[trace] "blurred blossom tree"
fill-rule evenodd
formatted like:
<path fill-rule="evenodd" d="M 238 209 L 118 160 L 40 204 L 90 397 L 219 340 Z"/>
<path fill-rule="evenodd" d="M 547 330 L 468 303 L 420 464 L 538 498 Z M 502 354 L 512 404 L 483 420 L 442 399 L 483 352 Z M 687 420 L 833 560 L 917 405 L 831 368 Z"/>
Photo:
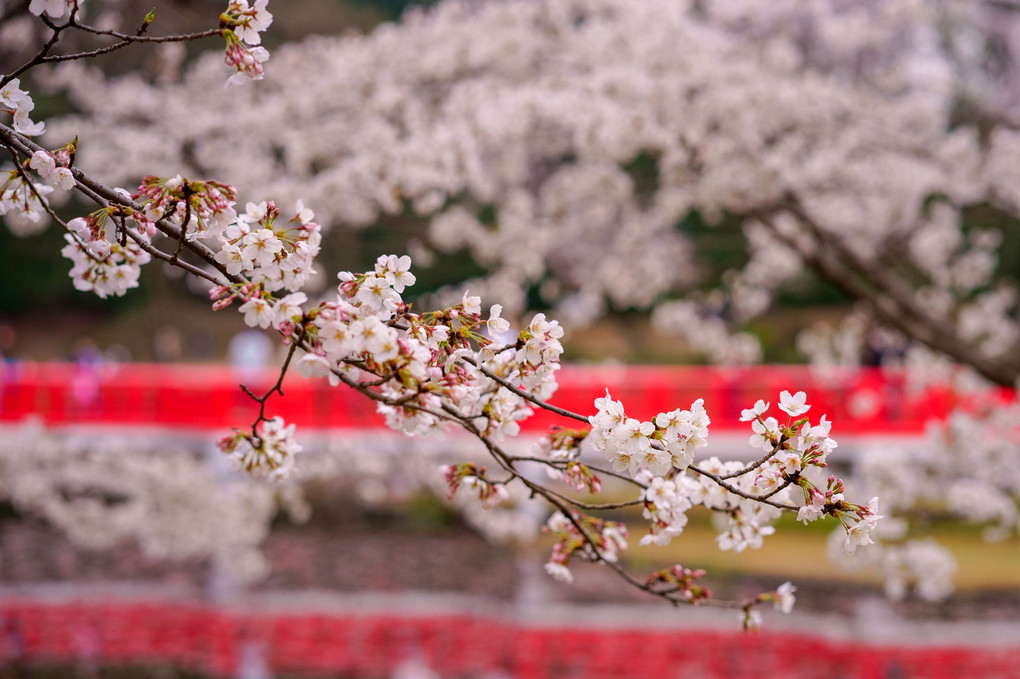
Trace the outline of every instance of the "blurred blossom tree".
<path fill-rule="evenodd" d="M 767 416 L 764 402 L 744 412 L 762 457 L 750 464 L 693 459 L 706 440 L 708 417 L 697 403 L 640 423 L 607 394 L 593 417 L 561 412 L 584 427 L 555 433 L 527 461 L 500 444 L 535 407 L 550 409 L 563 329 L 539 313 L 515 336 L 502 316 L 521 318 L 535 289 L 556 315 L 578 328 L 613 309 L 648 309 L 659 328 L 682 336 L 716 362 L 751 363 L 762 353 L 746 323 L 770 313 L 779 292 L 803 288 L 811 271 L 860 301 L 836 328 L 812 328 L 799 345 L 818 362 L 853 364 L 878 340 L 924 377 L 949 373 L 1014 388 L 1020 371 L 1015 263 L 998 257 L 1015 240 L 1020 142 L 1013 113 L 1020 88 L 1009 50 L 1019 23 L 1002 3 L 733 1 L 627 3 L 608 0 L 446 2 L 360 37 L 316 38 L 278 48 L 269 63 L 259 35 L 272 21 L 264 0 L 231 0 L 216 29 L 180 36 L 151 36 L 152 14 L 121 33 L 108 13 L 85 25 L 81 0 L 5 2 L 0 21 L 35 21 L 43 36 L 35 56 L 0 78 L 0 106 L 14 117 L 0 128 L 0 142 L 10 153 L 0 208 L 14 232 L 31 235 L 55 220 L 65 227 L 75 286 L 114 296 L 137 284 L 139 267 L 155 256 L 209 281 L 215 309 L 237 304 L 249 325 L 279 329 L 291 349 L 285 368 L 348 385 L 378 401 L 391 426 L 413 436 L 456 425 L 483 441 L 500 473 L 463 462 L 444 469 L 450 492 L 497 506 L 515 485 L 544 498 L 556 509 L 546 528 L 559 539 L 547 570 L 567 580 L 571 557 L 602 561 L 640 588 L 677 601 L 710 602 L 695 572 L 679 566 L 638 579 L 615 560 L 626 532 L 591 512 L 631 505 L 642 508 L 651 530 L 643 542 L 666 543 L 683 529 L 686 508 L 701 503 L 726 517 L 721 548 L 757 547 L 778 510 L 796 511 L 805 522 L 828 514 L 841 519 L 846 552 L 871 541 L 877 506 L 846 501 L 842 481 L 818 474 L 834 444 L 824 417 L 810 425 L 803 399 L 784 392 L 780 404 L 788 422 Z M 1020 475 L 991 462 L 1014 451 L 1017 421 L 998 410 L 961 416 L 924 460 L 873 458 L 899 509 L 938 498 L 948 509 L 977 520 L 999 522 L 1001 535 L 1016 531 Z M 437 312 L 413 314 L 402 296 L 415 281 L 408 257 L 381 256 L 369 272 L 340 274 L 339 291 L 310 302 L 308 284 L 324 225 L 369 228 L 385 214 L 416 215 L 424 229 L 407 247 L 420 266 L 447 252 L 466 250 L 487 272 L 433 297 Z M 291 427 L 267 414 L 267 395 L 253 395 L 262 407 L 256 423 L 220 444 L 247 471 L 275 478 L 287 474 L 297 450 Z M 878 554 L 898 593 L 913 581 L 922 594 L 940 597 L 946 552 L 905 541 Z M 740 266 L 716 272 L 702 260 L 694 231 L 721 222 L 741 224 L 746 253 Z M 86 58 L 140 42 L 152 42 L 160 60 L 156 76 L 106 76 Z M 31 75 L 38 87 L 65 95 L 78 111 L 45 124 L 32 121 L 33 99 L 19 79 Z M 552 486 L 597 493 L 605 476 L 633 485 L 639 497 L 621 504 L 587 503 Z M 55 210 L 72 188 L 99 208 L 65 223 Z M 227 51 L 186 62 L 183 43 L 220 36 Z M 788 609 L 790 588 L 735 605 L 751 626 L 756 602 L 771 601 Z M 603 454 L 609 469 L 581 462 L 581 442 Z M 529 463 L 547 467 L 551 486 L 520 471 Z M 968 218 L 979 209 L 1003 215 L 987 225 Z M 236 211 L 238 196 L 275 198 Z M 469 289 L 495 302 L 487 316 Z M 224 59 L 238 85 L 224 89 Z M 983 442 L 959 453 L 960 436 Z"/>

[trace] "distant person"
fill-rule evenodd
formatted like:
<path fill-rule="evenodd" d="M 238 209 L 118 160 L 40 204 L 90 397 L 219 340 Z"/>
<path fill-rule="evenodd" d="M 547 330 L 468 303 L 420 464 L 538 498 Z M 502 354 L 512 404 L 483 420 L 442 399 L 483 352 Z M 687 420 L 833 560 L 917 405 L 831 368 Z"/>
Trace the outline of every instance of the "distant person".
<path fill-rule="evenodd" d="M 172 326 L 162 326 L 157 331 L 154 340 L 154 351 L 157 362 L 179 362 L 183 356 L 183 343 L 181 334 L 179 330 Z"/>
<path fill-rule="evenodd" d="M 73 351 L 76 368 L 72 379 L 70 395 L 73 403 L 81 409 L 89 406 L 98 400 L 99 394 L 101 364 L 103 360 L 102 353 L 92 340 L 87 338 L 81 338 L 75 344 Z"/>
<path fill-rule="evenodd" d="M 13 361 L 14 348 L 17 340 L 17 333 L 15 328 L 11 323 L 3 322 L 0 325 L 0 361 Z"/>
<path fill-rule="evenodd" d="M 233 337 L 228 346 L 228 358 L 231 366 L 245 378 L 252 376 L 256 376 L 270 365 L 274 351 L 274 344 L 270 338 L 260 331 L 252 329 L 246 329 Z"/>

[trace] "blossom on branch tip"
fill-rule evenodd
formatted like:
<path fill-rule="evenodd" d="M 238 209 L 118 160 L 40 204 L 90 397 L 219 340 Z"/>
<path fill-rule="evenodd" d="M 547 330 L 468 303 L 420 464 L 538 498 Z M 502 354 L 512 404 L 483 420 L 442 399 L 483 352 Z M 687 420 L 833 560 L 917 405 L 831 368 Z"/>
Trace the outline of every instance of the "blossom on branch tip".
<path fill-rule="evenodd" d="M 551 561 L 544 564 L 544 569 L 547 574 L 555 580 L 568 584 L 573 582 L 573 575 L 567 566 L 561 563 Z"/>
<path fill-rule="evenodd" d="M 877 514 L 878 508 L 878 497 L 873 497 L 865 507 L 854 505 L 859 520 L 852 526 L 848 526 L 845 543 L 843 548 L 845 553 L 850 554 L 855 553 L 858 547 L 875 543 L 871 535 L 878 521 L 884 517 Z"/>
<path fill-rule="evenodd" d="M 490 317 L 486 322 L 486 326 L 490 336 L 495 337 L 509 330 L 510 325 L 508 321 L 500 317 L 503 307 L 499 304 L 495 304 L 490 307 Z"/>
<path fill-rule="evenodd" d="M 231 0 L 227 11 L 233 20 L 233 30 L 241 40 L 251 45 L 258 45 L 261 41 L 260 33 L 268 29 L 272 22 L 274 16 L 267 10 L 268 0 L 255 0 L 254 6 L 250 6 L 247 0 Z"/>
<path fill-rule="evenodd" d="M 128 289 L 137 287 L 142 265 L 148 263 L 151 258 L 134 239 L 126 239 L 121 243 L 107 240 L 106 232 L 110 208 L 97 211 L 86 218 L 74 218 L 67 223 L 69 233 L 65 234 L 66 245 L 60 253 L 73 263 L 69 274 L 76 289 L 93 292 L 101 298 L 124 295 Z M 51 187 L 39 186 L 35 189 L 41 193 L 52 191 Z"/>
<path fill-rule="evenodd" d="M 748 609 L 740 612 L 740 617 L 743 629 L 746 632 L 754 631 L 760 628 L 762 620 L 761 612 L 753 609 Z"/>
<path fill-rule="evenodd" d="M 792 612 L 796 599 L 794 593 L 798 588 L 788 581 L 778 587 L 775 594 L 775 608 L 785 614 L 788 614 Z"/>
<path fill-rule="evenodd" d="M 412 286 L 416 281 L 416 277 L 410 272 L 411 260 L 410 256 L 382 255 L 376 261 L 376 274 L 384 277 L 387 283 L 398 293 L 403 293 L 406 287 Z"/>
<path fill-rule="evenodd" d="M 227 86 L 234 86 L 243 84 L 249 80 L 260 80 L 265 76 L 262 64 L 270 58 L 269 51 L 262 47 L 251 48 L 238 41 L 231 43 L 228 39 L 228 44 L 225 54 L 224 62 L 238 70 L 227 81 Z"/>
<path fill-rule="evenodd" d="M 806 392 L 800 391 L 793 395 L 788 391 L 783 390 L 780 395 L 780 403 L 779 408 L 793 417 L 806 413 L 811 408 L 806 403 Z"/>
<path fill-rule="evenodd" d="M 472 315 L 477 315 L 481 313 L 481 297 L 469 295 L 471 294 L 466 290 L 462 298 L 462 304 L 465 313 Z"/>
<path fill-rule="evenodd" d="M 858 522 L 848 529 L 844 546 L 844 552 L 851 554 L 855 553 L 858 547 L 867 545 L 874 544 L 871 534 L 875 526 L 875 520 L 863 520 Z"/>

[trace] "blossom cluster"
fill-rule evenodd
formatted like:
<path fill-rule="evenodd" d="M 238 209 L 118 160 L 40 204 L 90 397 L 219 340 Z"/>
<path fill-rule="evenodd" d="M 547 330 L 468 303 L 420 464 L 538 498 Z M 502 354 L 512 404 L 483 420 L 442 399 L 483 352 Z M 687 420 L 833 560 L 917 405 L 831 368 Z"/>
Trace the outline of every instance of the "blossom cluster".
<path fill-rule="evenodd" d="M 20 78 L 13 78 L 0 88 L 0 110 L 13 114 L 13 128 L 20 134 L 30 137 L 41 135 L 45 130 L 45 123 L 32 121 L 29 116 L 35 106 L 34 102 L 29 92 L 20 89 Z"/>
<path fill-rule="evenodd" d="M 257 430 L 250 433 L 238 431 L 221 439 L 218 444 L 221 451 L 228 456 L 238 469 L 242 469 L 253 476 L 273 480 L 286 477 L 294 467 L 294 458 L 303 448 L 294 438 L 295 425 L 286 425 L 280 416 L 260 422 Z"/>
<path fill-rule="evenodd" d="M 15 169 L 0 172 L 0 178 L 3 182 L 0 186 L 0 216 L 7 216 L 7 221 L 12 231 L 21 235 L 29 235 L 45 227 L 43 199 L 54 190 L 51 186 L 36 184 L 26 180 L 23 173 Z"/>
<path fill-rule="evenodd" d="M 149 262 L 152 258 L 134 239 L 107 239 L 103 234 L 109 227 L 93 214 L 85 218 L 76 218 L 67 223 L 68 232 L 65 236 L 66 244 L 60 253 L 73 263 L 69 273 L 75 288 L 82 291 L 91 291 L 101 298 L 124 295 L 128 289 L 137 287 L 141 266 Z M 107 216 L 106 209 L 98 213 Z"/>
<path fill-rule="evenodd" d="M 818 425 L 812 426 L 806 418 L 797 419 L 809 410 L 804 392 L 794 394 L 784 391 L 780 396 L 780 409 L 787 414 L 787 422 L 781 425 L 775 418 L 765 416 L 770 404 L 760 400 L 751 408 L 743 410 L 741 419 L 752 424 L 751 446 L 764 451 L 765 455 L 752 465 L 710 457 L 692 469 L 693 449 L 681 468 L 677 465 L 662 472 L 648 463 L 632 472 L 635 481 L 644 488 L 641 499 L 643 517 L 649 521 L 649 532 L 640 543 L 665 545 L 682 532 L 687 523 L 687 511 L 698 504 L 725 518 L 727 527 L 716 537 L 719 549 L 737 551 L 760 548 L 764 538 L 776 531 L 771 524 L 792 501 L 794 488 L 801 488 L 804 499 L 797 516 L 806 523 L 828 514 L 840 520 L 846 531 L 845 550 L 851 554 L 858 546 L 872 543 L 870 535 L 880 517 L 877 513 L 877 497 L 865 506 L 846 502 L 842 480 L 830 476 L 823 491 L 812 480 L 826 465 L 827 456 L 838 445 L 829 436 L 831 425 L 823 414 Z M 621 403 L 606 396 L 595 401 L 599 413 L 591 418 L 595 445 L 610 461 L 618 458 L 613 448 L 635 440 L 651 461 L 658 447 L 667 448 L 670 437 L 662 428 L 668 421 L 685 423 L 678 429 L 689 433 L 695 430 L 690 421 L 709 422 L 699 402 L 689 411 L 675 411 L 671 421 L 660 414 L 659 427 L 649 422 L 643 425 L 635 420 L 627 427 Z"/>
<path fill-rule="evenodd" d="M 445 465 L 439 468 L 449 488 L 449 498 L 453 499 L 458 493 L 471 499 L 480 501 L 483 507 L 488 508 L 494 507 L 510 497 L 504 484 L 491 481 L 486 477 L 486 471 L 484 467 L 479 468 L 472 463 L 462 463 L 454 465 Z"/>
<path fill-rule="evenodd" d="M 809 419 L 800 417 L 810 410 L 804 392 L 791 393 L 783 390 L 779 407 L 788 417 L 784 424 L 775 418 L 765 416 L 770 404 L 761 400 L 757 401 L 754 407 L 742 411 L 741 420 L 751 422 L 753 433 L 749 440 L 751 446 L 762 449 L 767 455 L 765 463 L 759 468 L 751 487 L 758 492 L 773 493 L 795 484 L 802 489 L 804 501 L 797 518 L 806 524 L 830 514 L 840 520 L 846 530 L 845 551 L 852 554 L 858 546 L 874 543 L 870 535 L 880 517 L 877 512 L 877 496 L 864 506 L 845 501 L 843 481 L 833 476 L 829 476 L 824 490 L 814 483 L 806 472 L 812 468 L 821 469 L 826 467 L 828 455 L 837 447 L 836 441 L 830 437 L 831 423 L 822 414 L 817 425 L 812 426 Z"/>
<path fill-rule="evenodd" d="M 297 291 L 277 300 L 272 294 L 274 279 L 265 272 L 269 266 L 280 270 L 279 287 L 291 288 L 287 263 L 317 249 L 317 241 L 311 238 L 287 251 L 268 228 L 261 228 L 230 239 L 229 230 L 217 258 L 230 249 L 230 261 L 239 261 L 237 271 L 247 273 L 245 266 L 255 266 L 254 283 L 214 287 L 210 293 L 216 308 L 223 308 L 239 298 L 247 325 L 277 329 L 304 349 L 295 367 L 306 377 L 327 377 L 335 384 L 342 380 L 356 384 L 363 373 L 370 374 L 379 407 L 391 427 L 414 436 L 443 428 L 446 409 L 472 424 L 481 435 L 512 436 L 519 431 L 518 421 L 532 414 L 527 400 L 499 382 L 537 398 L 548 398 L 554 391 L 563 331 L 559 324 L 538 313 L 511 345 L 497 345 L 489 335 L 507 330 L 509 323 L 500 317 L 501 305 L 493 305 L 483 320 L 480 297 L 465 293 L 460 303 L 442 310 L 419 315 L 411 312 L 401 295 L 415 281 L 409 256 L 383 255 L 378 258 L 374 270 L 359 274 L 340 272 L 336 300 L 324 300 L 305 312 L 306 294 Z M 258 224 L 273 220 L 275 209 L 270 203 Z M 249 205 L 249 213 L 262 211 Z"/>
<path fill-rule="evenodd" d="M 143 205 L 143 214 L 138 218 L 149 222 L 173 218 L 187 237 L 212 237 L 220 235 L 226 227 L 238 219 L 234 205 L 236 201 L 236 191 L 233 187 L 213 181 L 190 181 L 177 175 L 171 178 L 146 176 L 132 197 Z"/>
<path fill-rule="evenodd" d="M 314 214 L 299 200 L 293 217 L 282 224 L 277 223 L 280 212 L 273 201 L 246 204 L 246 213 L 239 216 L 236 222 L 219 234 L 221 246 L 216 255 L 216 260 L 225 266 L 228 275 L 244 274 L 265 293 L 283 289 L 294 292 L 303 286 L 313 272 L 312 263 L 320 248 L 321 234 L 319 225 L 313 222 Z"/>
<path fill-rule="evenodd" d="M 551 515 L 542 530 L 556 537 L 557 541 L 554 545 L 549 561 L 545 565 L 546 572 L 555 579 L 562 582 L 571 582 L 574 578 L 569 568 L 570 560 L 575 556 L 582 560 L 593 561 L 603 560 L 614 563 L 619 559 L 619 552 L 626 549 L 628 533 L 625 524 L 603 520 L 582 514 L 572 512 L 570 518 L 558 511 Z"/>
<path fill-rule="evenodd" d="M 692 507 L 692 503 L 687 494 L 686 475 L 676 480 L 668 480 L 662 477 L 651 477 L 647 488 L 642 496 L 643 504 L 643 518 L 650 520 L 650 533 L 641 539 L 640 544 L 650 544 L 665 545 L 682 532 L 687 523 L 686 511 Z"/>
<path fill-rule="evenodd" d="M 588 437 L 618 472 L 628 472 L 634 477 L 645 467 L 655 476 L 663 476 L 673 468 L 684 470 L 693 460 L 696 449 L 707 445 L 709 419 L 704 409 L 702 398 L 695 401 L 689 410 L 676 410 L 656 415 L 654 421 L 640 421 L 626 416 L 622 401 L 613 401 L 607 389 L 606 396 L 595 401 L 598 412 L 589 418 L 592 428 Z"/>
<path fill-rule="evenodd" d="M 44 216 L 47 197 L 57 188 L 67 192 L 77 186 L 71 167 L 75 156 L 77 139 L 53 151 L 40 150 L 34 152 L 30 158 L 19 167 L 0 173 L 0 177 L 5 177 L 0 185 L 0 216 L 7 215 L 11 228 L 21 235 L 28 235 L 46 227 Z M 42 181 L 34 180 L 28 174 L 29 170 L 33 170 Z"/>
<path fill-rule="evenodd" d="M 7 221 L 14 231 L 22 235 L 29 235 L 36 232 L 45 225 L 43 199 L 54 190 L 52 186 L 26 179 L 25 166 L 36 170 L 40 176 L 66 190 L 74 187 L 74 180 L 68 167 L 69 161 L 68 147 L 73 151 L 73 145 L 69 145 L 56 154 L 36 153 L 23 168 L 0 169 L 0 216 L 7 216 Z M 45 123 L 32 121 L 29 116 L 35 105 L 30 93 L 20 89 L 20 78 L 12 78 L 0 87 L 0 111 L 13 114 L 13 130 L 19 134 L 29 137 L 40 135 L 45 131 Z"/>
<path fill-rule="evenodd" d="M 655 591 L 660 592 L 678 593 L 683 600 L 694 604 L 712 597 L 712 591 L 696 582 L 707 573 L 702 569 L 690 569 L 677 564 L 671 567 L 654 572 L 647 577 L 646 584 L 655 588 Z"/>
<path fill-rule="evenodd" d="M 754 498 L 766 498 L 776 501 L 786 501 L 790 493 L 789 488 L 784 488 L 775 493 L 761 493 L 756 491 L 754 470 L 748 473 L 741 473 L 746 467 L 739 460 L 724 461 L 712 456 L 699 465 L 699 469 L 720 479 L 726 479 L 728 488 L 706 474 L 687 475 L 683 480 L 692 503 L 705 506 L 727 519 L 725 528 L 715 539 L 720 550 L 739 552 L 749 549 L 757 549 L 762 546 L 764 538 L 774 533 L 775 529 L 771 524 L 782 512 L 775 506 L 761 502 Z"/>
<path fill-rule="evenodd" d="M 227 10 L 221 17 L 221 25 L 226 42 L 225 63 L 237 70 L 228 81 L 228 85 L 241 85 L 247 80 L 261 80 L 264 75 L 262 63 L 269 59 L 269 52 L 261 44 L 261 34 L 272 24 L 273 16 L 267 9 L 268 0 L 254 0 L 254 4 L 250 5 L 248 0 L 231 0 Z"/>

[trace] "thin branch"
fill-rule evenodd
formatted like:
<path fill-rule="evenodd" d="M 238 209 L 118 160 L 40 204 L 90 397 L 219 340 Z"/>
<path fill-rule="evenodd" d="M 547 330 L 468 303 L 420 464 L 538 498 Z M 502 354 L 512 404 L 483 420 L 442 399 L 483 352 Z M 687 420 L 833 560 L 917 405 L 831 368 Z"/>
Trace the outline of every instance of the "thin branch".
<path fill-rule="evenodd" d="M 136 43 L 161 43 L 190 41 L 210 37 L 222 35 L 224 31 L 230 29 L 217 28 L 186 34 L 163 36 L 155 36 L 135 35 L 112 30 L 103 30 L 85 24 L 74 22 L 71 27 L 99 36 L 105 36 Z"/>
<path fill-rule="evenodd" d="M 476 367 L 482 374 L 491 379 L 510 391 L 540 408 L 584 423 L 590 426 L 590 422 L 586 416 L 552 405 L 519 388 L 500 376 L 479 365 L 474 359 L 467 357 L 461 357 L 460 359 Z"/>
<path fill-rule="evenodd" d="M 693 603 L 680 596 L 671 596 L 678 590 L 666 591 L 657 590 L 648 583 L 634 576 L 614 560 L 606 558 L 595 539 L 591 537 L 574 515 L 569 505 L 584 508 L 584 504 L 562 495 L 523 476 L 516 468 L 516 458 L 504 451 L 487 436 L 468 418 L 462 415 L 447 404 L 443 404 L 443 413 L 418 405 L 403 405 L 456 424 L 482 443 L 498 465 L 527 487 L 533 494 L 542 497 L 562 513 L 569 520 L 590 550 L 589 556 L 608 567 L 633 586 L 654 596 L 665 599 L 676 605 Z M 339 371 L 333 369 L 332 373 L 344 383 L 372 399 L 388 405 L 396 405 L 396 400 L 378 393 Z M 717 607 L 745 609 L 756 604 L 754 599 L 739 602 L 708 599 L 693 602 L 697 604 Z M 591 509 L 609 509 L 634 505 L 641 501 L 625 503 L 607 503 L 603 505 L 592 505 Z M 781 508 L 800 509 L 766 501 L 765 502 Z M 729 486 L 725 482 L 717 481 L 723 487 Z"/>
<path fill-rule="evenodd" d="M 284 362 L 281 368 L 279 376 L 275 384 L 264 394 L 261 397 L 256 395 L 244 384 L 239 385 L 242 391 L 249 396 L 259 404 L 259 413 L 251 428 L 253 437 L 259 442 L 261 439 L 257 432 L 257 427 L 260 423 L 269 419 L 265 417 L 265 409 L 267 400 L 273 393 L 277 393 L 282 397 L 283 395 L 282 384 L 298 344 L 299 337 L 295 336 Z"/>
<path fill-rule="evenodd" d="M 777 494 L 794 483 L 799 476 L 799 472 L 784 479 L 783 483 L 764 494 L 757 497 L 757 499 L 762 500 L 768 499 Z M 795 508 L 799 511 L 799 507 Z"/>
<path fill-rule="evenodd" d="M 772 450 L 765 455 L 744 468 L 734 472 L 720 476 L 720 478 L 726 480 L 738 477 L 757 469 L 770 460 L 781 448 L 782 442 L 775 444 Z"/>
<path fill-rule="evenodd" d="M 128 36 L 121 38 L 119 42 L 100 48 L 88 51 L 64 55 L 51 55 L 36 59 L 35 63 L 53 63 L 90 58 L 113 52 L 133 44 L 143 42 L 165 43 L 190 41 L 222 34 L 222 29 L 211 29 L 203 32 L 185 35 L 155 37 L 143 36 Z M 87 31 L 94 32 L 98 35 L 125 35 L 114 32 L 105 32 Z M 75 28 L 85 28 L 80 25 L 74 25 Z"/>
<path fill-rule="evenodd" d="M 710 479 L 726 490 L 738 496 L 772 506 L 776 508 L 792 511 L 800 511 L 800 506 L 783 503 L 773 501 L 769 499 L 773 493 L 762 496 L 750 494 L 728 483 L 720 476 L 702 469 L 697 466 L 692 464 L 687 468 Z"/>
<path fill-rule="evenodd" d="M 627 501 L 604 503 L 590 503 L 571 498 L 551 489 L 545 488 L 549 493 L 585 511 L 600 511 L 618 509 L 645 504 L 643 499 L 636 499 Z"/>
<path fill-rule="evenodd" d="M 60 34 L 67 26 L 51 26 L 53 34 L 36 55 L 10 73 L 0 76 L 0 88 L 19 76 L 42 61 L 59 40 Z"/>
<path fill-rule="evenodd" d="M 204 279 L 216 285 L 221 285 L 225 282 L 217 278 L 208 272 L 179 258 L 166 253 L 153 246 L 150 242 L 146 240 L 138 233 L 129 229 L 125 230 L 126 235 L 139 245 L 141 249 L 157 259 L 178 267 L 196 276 Z"/>
<path fill-rule="evenodd" d="M 586 463 L 581 463 L 590 470 L 602 475 L 616 478 L 623 481 L 630 483 L 644 489 L 647 487 L 631 477 L 617 472 Z M 531 456 L 511 456 L 514 461 L 527 461 L 544 463 L 550 466 L 558 468 L 559 463 L 565 465 L 570 461 L 557 461 Z"/>

